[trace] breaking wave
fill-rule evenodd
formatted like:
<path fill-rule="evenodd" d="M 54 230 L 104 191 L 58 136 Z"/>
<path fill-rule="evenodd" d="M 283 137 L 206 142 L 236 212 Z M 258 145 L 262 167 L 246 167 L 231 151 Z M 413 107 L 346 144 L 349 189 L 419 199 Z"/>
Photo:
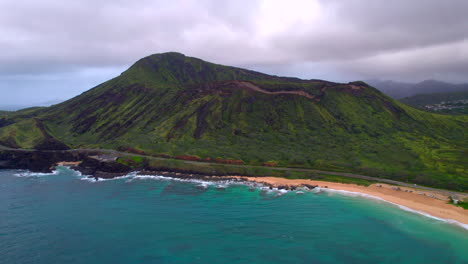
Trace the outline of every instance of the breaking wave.
<path fill-rule="evenodd" d="M 19 172 L 14 174 L 14 176 L 19 177 L 39 177 L 48 176 L 57 175 L 59 174 L 59 170 L 54 170 L 50 173 L 42 173 L 38 172 L 22 171 Z"/>

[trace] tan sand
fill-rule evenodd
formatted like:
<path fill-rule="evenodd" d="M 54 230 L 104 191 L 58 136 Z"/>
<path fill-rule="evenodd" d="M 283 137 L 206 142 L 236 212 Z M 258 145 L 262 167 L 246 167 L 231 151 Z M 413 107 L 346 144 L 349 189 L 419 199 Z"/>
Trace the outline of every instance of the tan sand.
<path fill-rule="evenodd" d="M 318 181 L 303 179 L 288 179 L 273 177 L 246 177 L 234 176 L 237 178 L 247 179 L 248 181 L 269 184 L 275 186 L 283 185 L 298 186 L 305 184 L 312 185 L 317 185 L 322 188 L 326 188 L 361 193 L 377 197 L 389 202 L 404 206 L 413 210 L 419 211 L 439 218 L 453 220 L 463 224 L 468 225 L 468 211 L 460 207 L 454 205 L 448 204 L 449 196 L 443 192 L 420 190 L 414 188 L 393 186 L 394 185 L 376 183 L 366 187 L 353 184 L 346 184 L 330 182 Z M 467 198 L 468 194 L 466 196 L 460 198 Z"/>
<path fill-rule="evenodd" d="M 73 162 L 61 161 L 63 162 L 59 162 L 58 161 L 57 166 L 75 166 L 79 165 L 82 161 Z"/>

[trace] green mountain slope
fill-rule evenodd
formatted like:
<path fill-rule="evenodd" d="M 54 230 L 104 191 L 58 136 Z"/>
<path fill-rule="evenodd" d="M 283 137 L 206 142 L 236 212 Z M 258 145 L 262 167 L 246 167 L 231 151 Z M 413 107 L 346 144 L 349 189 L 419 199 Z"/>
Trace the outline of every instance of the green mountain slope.
<path fill-rule="evenodd" d="M 419 111 L 394 100 L 362 82 L 341 84 L 317 80 L 305 80 L 272 76 L 243 69 L 214 64 L 175 53 L 164 53 L 143 58 L 119 76 L 63 103 L 22 115 L 3 118 L 3 124 L 0 128 L 0 144 L 25 148 L 64 148 L 92 148 L 133 149 L 156 155 L 175 156 L 192 156 L 185 158 L 212 160 L 219 159 L 240 163 L 256 165 L 267 163 L 282 166 L 300 167 L 339 171 L 349 171 L 442 187 L 464 189 L 468 188 L 467 153 L 467 116 L 452 117 Z"/>

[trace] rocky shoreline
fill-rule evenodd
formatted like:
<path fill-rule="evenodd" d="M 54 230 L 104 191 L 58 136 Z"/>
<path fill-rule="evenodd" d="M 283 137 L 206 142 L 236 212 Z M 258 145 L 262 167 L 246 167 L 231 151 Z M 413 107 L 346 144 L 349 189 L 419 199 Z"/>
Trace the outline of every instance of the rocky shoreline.
<path fill-rule="evenodd" d="M 368 195 L 421 212 L 428 214 L 441 219 L 452 219 L 459 222 L 466 228 L 468 224 L 468 210 L 448 204 L 449 198 L 446 193 L 416 189 L 407 187 L 398 187 L 386 184 L 373 184 L 367 187 L 350 184 L 317 181 L 308 179 L 291 179 L 263 176 L 254 177 L 248 176 L 218 175 L 206 175 L 180 169 L 157 168 L 148 166 L 132 168 L 116 161 L 116 156 L 101 153 L 97 151 L 81 151 L 77 152 L 65 151 L 52 152 L 44 151 L 0 151 L 0 169 L 25 169 L 35 172 L 51 172 L 59 165 L 68 166 L 95 180 L 116 178 L 125 176 L 132 172 L 138 175 L 153 175 L 191 180 L 216 181 L 235 181 L 252 182 L 271 189 L 296 190 L 300 188 L 314 189 L 315 188 L 335 190 Z"/>
<path fill-rule="evenodd" d="M 88 167 L 82 167 L 81 164 L 76 166 L 70 166 L 71 169 L 79 171 L 85 175 L 89 175 L 88 178 L 97 180 L 102 179 L 111 179 L 116 178 L 123 177 L 134 171 L 138 176 L 162 176 L 172 178 L 182 179 L 189 180 L 200 180 L 213 182 L 224 181 L 233 181 L 246 182 L 250 181 L 252 177 L 242 176 L 228 176 L 208 175 L 193 173 L 185 173 L 176 171 L 158 170 L 144 170 L 138 171 L 132 170 L 125 172 L 106 172 L 98 170 L 93 170 Z M 309 189 L 313 189 L 319 186 L 318 185 L 306 184 L 295 185 L 283 184 L 276 184 L 265 182 L 261 184 L 271 189 L 276 188 L 280 190 L 294 190 L 305 187 Z M 254 177 L 257 178 L 262 178 L 260 177 Z"/>
<path fill-rule="evenodd" d="M 29 170 L 33 172 L 49 173 L 53 170 L 57 163 L 62 162 L 60 161 L 76 162 L 80 161 L 91 155 L 95 155 L 95 152 L 80 152 L 58 151 L 16 151 L 4 150 L 0 152 L 0 169 L 22 169 Z"/>

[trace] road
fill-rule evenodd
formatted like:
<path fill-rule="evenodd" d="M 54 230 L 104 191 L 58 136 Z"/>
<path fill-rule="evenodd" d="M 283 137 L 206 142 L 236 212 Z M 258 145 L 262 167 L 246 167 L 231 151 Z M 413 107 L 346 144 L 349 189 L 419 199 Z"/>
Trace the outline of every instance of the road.
<path fill-rule="evenodd" d="M 367 180 L 390 184 L 399 186 L 410 187 L 424 190 L 441 192 L 451 196 L 465 196 L 467 193 L 434 188 L 392 180 L 351 173 L 335 172 L 311 169 L 279 167 L 267 167 L 268 169 L 282 171 L 292 171 L 316 173 L 323 174 L 340 176 Z M 98 152 L 110 154 L 116 156 L 116 157 L 128 155 L 141 157 L 156 160 L 169 160 L 171 159 L 150 156 L 119 151 L 106 149 L 71 149 L 69 150 L 40 150 L 43 152 Z M 252 168 L 266 168 L 262 166 L 242 165 L 227 164 L 208 162 L 194 161 L 178 160 L 178 161 L 189 164 L 202 165 L 221 165 L 229 167 Z M 0 150 L 5 150 L 27 152 L 38 151 L 34 149 L 16 149 L 0 145 Z"/>

